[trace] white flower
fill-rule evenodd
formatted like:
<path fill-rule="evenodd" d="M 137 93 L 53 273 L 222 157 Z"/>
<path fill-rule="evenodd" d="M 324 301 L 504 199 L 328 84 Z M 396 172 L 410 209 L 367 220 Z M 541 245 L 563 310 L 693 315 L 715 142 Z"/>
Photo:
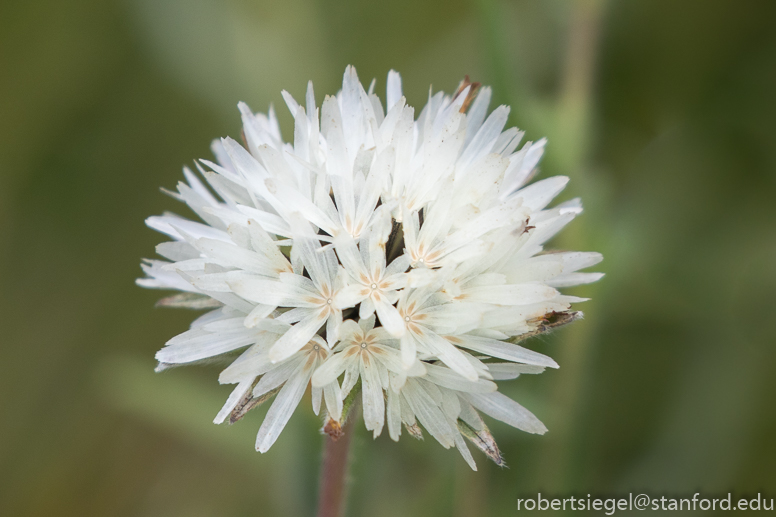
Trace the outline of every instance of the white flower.
<path fill-rule="evenodd" d="M 476 380 L 479 375 L 476 365 L 478 361 L 455 346 L 439 334 L 456 334 L 476 328 L 482 317 L 483 307 L 478 304 L 451 301 L 449 296 L 437 289 L 426 287 L 405 291 L 398 305 L 398 310 L 407 330 L 401 341 L 402 360 L 405 366 L 411 364 L 419 353 L 423 359 L 437 358 L 463 377 L 469 380 Z"/>
<path fill-rule="evenodd" d="M 279 389 L 259 431 L 256 442 L 256 449 L 261 452 L 266 452 L 277 438 L 301 400 L 314 372 L 330 354 L 326 342 L 317 336 L 284 362 L 274 363 L 270 360 L 265 343 L 258 343 L 246 351 L 229 367 L 223 371 L 219 379 L 223 383 L 239 383 L 216 418 L 214 423 L 221 423 L 231 414 L 240 402 L 249 394 L 251 398 L 259 398 Z M 337 379 L 313 388 L 313 408 L 315 415 L 319 413 L 323 396 L 330 417 L 339 419 L 342 411 L 342 398 Z"/>
<path fill-rule="evenodd" d="M 270 351 L 270 358 L 274 361 L 281 361 L 296 352 L 310 340 L 322 326 L 326 323 L 327 339 L 330 345 L 336 341 L 339 326 L 342 321 L 342 315 L 337 299 L 343 283 L 333 251 L 321 249 L 317 240 L 306 237 L 298 237 L 294 243 L 294 248 L 298 251 L 310 278 L 295 273 L 280 273 L 277 280 L 268 278 L 258 274 L 247 274 L 243 272 L 230 272 L 223 274 L 227 286 L 230 291 L 251 302 L 258 304 L 252 312 L 253 317 L 246 321 L 246 325 L 254 325 L 257 319 L 266 317 L 278 306 L 293 308 L 277 317 L 279 321 L 292 324 L 291 328 L 276 341 Z"/>
<path fill-rule="evenodd" d="M 410 378 L 402 388 L 388 391 L 388 420 L 390 436 L 395 442 L 400 438 L 402 422 L 412 435 L 419 438 L 423 435 L 415 423 L 420 422 L 429 433 L 446 448 L 455 446 L 473 470 L 478 470 L 463 438 L 467 438 L 499 465 L 506 465 L 494 440 L 477 410 L 481 411 L 489 416 L 529 433 L 542 434 L 548 430 L 534 415 L 511 399 L 497 392 L 495 383 L 484 379 L 474 382 L 463 379 L 449 369 L 435 364 L 426 364 L 427 374 L 420 378 Z M 544 367 L 507 363 L 489 363 L 489 370 L 494 380 L 516 379 L 520 374 L 537 374 L 543 371 Z"/>
<path fill-rule="evenodd" d="M 360 241 L 359 247 L 348 234 L 339 236 L 335 240 L 338 257 L 350 275 L 350 284 L 343 289 L 340 302 L 341 307 L 352 307 L 360 303 L 359 318 L 368 318 L 376 311 L 382 325 L 394 337 L 404 336 L 405 326 L 399 313 L 394 305 L 399 297 L 397 290 L 402 289 L 406 286 L 408 277 L 405 273 L 410 263 L 409 257 L 403 254 L 395 259 L 386 268 L 386 254 L 385 245 L 388 235 L 386 230 L 391 230 L 390 220 L 385 224 L 377 224 Z M 386 211 L 381 214 L 389 215 Z"/>
<path fill-rule="evenodd" d="M 396 340 L 382 327 L 374 328 L 375 319 L 374 315 L 357 323 L 348 319 L 343 325 L 340 342 L 335 349 L 336 353 L 315 372 L 312 381 L 314 387 L 324 386 L 336 381 L 344 371 L 342 390 L 343 396 L 347 396 L 360 377 L 362 395 L 364 420 L 367 429 L 373 431 L 375 438 L 381 433 L 384 423 L 385 408 L 383 390 L 389 389 L 389 382 L 400 388 L 407 376 L 425 375 L 426 371 L 422 363 L 416 359 L 409 369 L 405 369 L 401 362 Z"/>
<path fill-rule="evenodd" d="M 548 178 L 525 187 L 535 172 L 547 141 L 519 145 L 523 135 L 515 128 L 504 130 L 510 110 L 503 106 L 487 114 L 491 91 L 465 81 L 454 95 L 433 94 L 417 117 L 404 98 L 398 73 L 389 72 L 385 107 L 371 87 L 365 91 L 352 67 L 346 68 L 340 93 L 325 98 L 319 111 L 311 83 L 303 105 L 282 92 L 294 122 L 293 143 L 283 143 L 275 113 L 255 114 L 241 102 L 244 147 L 228 137 L 212 144 L 217 161 L 196 164 L 207 185 L 188 169 L 173 196 L 190 206 L 203 223 L 170 214 L 148 218 L 147 225 L 173 238 L 156 249 L 165 260 L 145 260 L 141 286 L 181 291 L 160 301 L 160 305 L 210 310 L 156 354 L 162 368 L 232 354 L 233 362 L 220 374 L 219 382 L 237 385 L 215 421 L 238 421 L 250 408 L 276 396 L 257 437 L 257 449 L 264 453 L 275 441 L 311 383 L 315 414 L 325 405 L 327 419 L 338 430 L 360 388 L 365 425 L 377 437 L 386 425 L 392 439 L 399 440 L 402 422 L 410 434 L 419 437 L 421 425 L 445 447 L 456 446 L 473 469 L 475 464 L 464 442 L 465 437 L 500 465 L 504 460 L 478 411 L 529 432 L 544 433 L 545 428 L 528 410 L 497 392 L 496 382 L 558 366 L 551 358 L 515 343 L 581 316 L 570 305 L 585 300 L 560 293 L 561 288 L 597 281 L 602 274 L 579 271 L 602 260 L 598 253 L 546 253 L 544 244 L 583 210 L 578 199 L 546 208 L 568 181 L 565 177 Z"/>

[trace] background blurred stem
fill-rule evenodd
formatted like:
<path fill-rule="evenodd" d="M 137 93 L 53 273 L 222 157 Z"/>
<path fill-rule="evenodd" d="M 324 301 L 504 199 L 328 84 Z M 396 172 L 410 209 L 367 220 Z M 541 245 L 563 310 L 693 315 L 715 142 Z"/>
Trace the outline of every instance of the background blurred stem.
<path fill-rule="evenodd" d="M 563 174 L 573 174 L 576 178 L 584 167 L 590 145 L 593 81 L 602 17 L 606 0 L 577 0 L 572 5 L 564 67 L 560 93 L 557 105 L 557 120 L 555 125 L 563 146 L 561 155 L 567 158 L 560 164 Z"/>
<path fill-rule="evenodd" d="M 576 0 L 569 3 L 569 18 L 566 47 L 563 59 L 559 91 L 555 99 L 539 99 L 524 73 L 512 69 L 508 57 L 514 54 L 515 41 L 507 36 L 503 13 L 498 0 L 479 0 L 478 4 L 495 96 L 508 102 L 512 107 L 511 119 L 534 135 L 546 135 L 552 146 L 543 161 L 544 168 L 554 174 L 570 175 L 574 187 L 590 205 L 601 202 L 600 195 L 591 184 L 590 178 L 580 181 L 586 174 L 593 133 L 593 81 L 602 20 L 607 0 Z M 591 348 L 590 338 L 594 330 L 593 322 L 572 326 L 564 331 L 563 344 L 558 361 L 563 368 L 553 392 L 547 399 L 556 410 L 554 420 L 547 422 L 555 435 L 554 439 L 543 442 L 542 459 L 536 473 L 540 483 L 566 487 L 573 474 L 574 439 L 577 430 L 576 417 L 583 391 L 583 375 Z M 586 249 L 592 235 L 590 222 L 583 219 L 576 226 L 576 231 L 563 233 L 553 244 L 562 249 Z"/>
<path fill-rule="evenodd" d="M 509 58 L 517 42 L 508 38 L 503 14 L 497 0 L 478 0 L 477 4 L 482 28 L 481 32 L 486 51 L 485 55 L 488 59 L 488 71 L 491 77 L 490 85 L 493 90 L 493 98 L 496 104 L 507 104 L 510 108 L 510 124 L 517 120 L 527 127 L 530 109 L 527 102 L 530 95 L 528 82 L 522 74 L 509 66 Z"/>
<path fill-rule="evenodd" d="M 553 124 L 555 135 L 550 135 L 550 140 L 555 139 L 559 145 L 554 147 L 558 151 L 553 162 L 559 173 L 570 176 L 577 190 L 590 205 L 601 202 L 601 196 L 591 186 L 591 178 L 586 178 L 594 125 L 592 120 L 593 80 L 605 0 L 577 0 L 572 4 L 562 81 Z M 565 330 L 562 348 L 557 359 L 563 369 L 550 400 L 558 410 L 551 428 L 559 433 L 553 443 L 543 443 L 545 461 L 540 462 L 538 477 L 542 481 L 555 480 L 558 488 L 565 489 L 574 478 L 575 439 L 579 426 L 577 418 L 586 381 L 583 375 L 592 349 L 592 337 L 596 324 L 592 322 L 575 325 Z M 556 247 L 564 249 L 586 249 L 592 237 L 590 221 L 584 218 L 577 224 L 575 232 L 568 232 L 555 241 Z"/>
<path fill-rule="evenodd" d="M 317 517 L 342 517 L 344 509 L 347 491 L 346 480 L 349 464 L 350 448 L 355 418 L 349 418 L 343 429 L 344 435 L 336 440 L 325 434 L 324 443 L 324 453 L 320 476 L 320 487 L 318 513 Z"/>

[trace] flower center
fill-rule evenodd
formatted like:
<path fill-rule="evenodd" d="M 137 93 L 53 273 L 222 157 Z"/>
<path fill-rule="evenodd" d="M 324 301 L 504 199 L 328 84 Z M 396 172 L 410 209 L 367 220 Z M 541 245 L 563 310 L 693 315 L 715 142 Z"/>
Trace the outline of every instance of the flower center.
<path fill-rule="evenodd" d="M 330 305 L 333 303 L 331 298 L 330 298 L 329 299 L 328 298 L 326 302 L 329 306 Z"/>
<path fill-rule="evenodd" d="M 367 343 L 366 342 L 362 342 L 360 345 L 362 349 L 365 349 L 367 347 Z"/>
<path fill-rule="evenodd" d="M 320 346 L 318 345 L 314 345 L 313 349 L 317 351 L 318 350 L 320 349 Z"/>
<path fill-rule="evenodd" d="M 372 283 L 370 287 L 373 290 L 377 289 L 377 285 L 376 283 Z"/>
<path fill-rule="evenodd" d="M 405 316 L 404 320 L 406 321 L 404 322 L 410 322 L 411 319 L 410 316 Z"/>

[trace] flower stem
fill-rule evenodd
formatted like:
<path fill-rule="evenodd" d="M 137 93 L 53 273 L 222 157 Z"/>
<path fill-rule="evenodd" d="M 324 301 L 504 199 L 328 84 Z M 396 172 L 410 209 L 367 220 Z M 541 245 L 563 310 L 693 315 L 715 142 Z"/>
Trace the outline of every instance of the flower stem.
<path fill-rule="evenodd" d="M 349 418 L 343 429 L 343 434 L 337 439 L 327 434 L 324 438 L 324 450 L 323 461 L 320 476 L 320 488 L 318 510 L 317 517 L 342 517 L 346 498 L 346 480 L 349 463 L 349 454 L 354 418 Z"/>

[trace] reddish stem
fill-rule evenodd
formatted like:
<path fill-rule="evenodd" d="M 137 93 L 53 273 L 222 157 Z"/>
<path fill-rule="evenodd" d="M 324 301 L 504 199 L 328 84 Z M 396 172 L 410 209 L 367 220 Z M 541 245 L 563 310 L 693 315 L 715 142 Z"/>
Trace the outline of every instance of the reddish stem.
<path fill-rule="evenodd" d="M 342 517 L 346 495 L 346 478 L 348 470 L 350 445 L 353 428 L 353 418 L 349 418 L 337 440 L 329 434 L 325 435 L 324 453 L 320 476 L 320 487 L 318 511 L 317 517 Z"/>

